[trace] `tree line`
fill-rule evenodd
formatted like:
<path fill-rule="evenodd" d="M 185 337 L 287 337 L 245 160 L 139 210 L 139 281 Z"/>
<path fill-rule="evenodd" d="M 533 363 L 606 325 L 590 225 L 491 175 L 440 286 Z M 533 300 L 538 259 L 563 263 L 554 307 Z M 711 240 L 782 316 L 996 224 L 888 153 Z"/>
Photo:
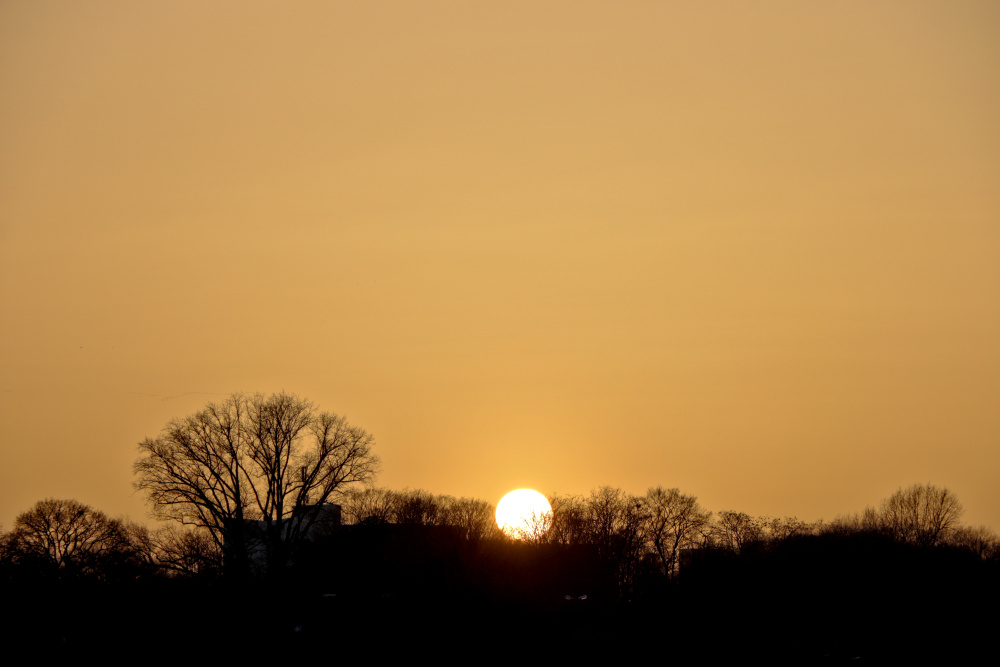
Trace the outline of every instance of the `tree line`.
<path fill-rule="evenodd" d="M 371 486 L 380 467 L 372 436 L 336 414 L 320 411 L 310 401 L 285 393 L 266 395 L 236 394 L 195 414 L 169 422 L 159 436 L 141 441 L 135 466 L 136 488 L 146 493 L 153 518 L 168 522 L 154 531 L 127 519 L 113 519 L 74 500 L 44 499 L 17 517 L 13 530 L 2 535 L 3 562 L 28 564 L 66 576 L 99 575 L 139 568 L 166 574 L 217 575 L 225 569 L 238 575 L 280 573 L 295 557 L 298 550 L 321 533 L 325 507 L 338 503 L 344 525 L 432 525 L 454 527 L 466 541 L 505 540 L 494 521 L 493 506 L 484 500 L 437 495 L 421 490 L 395 491 Z M 678 575 L 684 555 L 695 550 L 740 552 L 797 536 L 858 532 L 882 535 L 896 542 L 923 547 L 947 546 L 968 550 L 989 561 L 998 559 L 1000 540 L 991 529 L 961 525 L 962 506 L 952 492 L 927 484 L 902 488 L 878 505 L 827 523 L 807 523 L 794 518 L 755 517 L 739 511 L 709 512 L 694 497 L 674 488 L 654 487 L 640 497 L 605 485 L 585 496 L 552 496 L 552 517 L 524 536 L 526 544 L 586 547 L 613 571 L 618 595 L 632 595 L 639 574 L 670 579 Z"/>
<path fill-rule="evenodd" d="M 692 495 L 659 485 L 638 496 L 607 485 L 583 495 L 550 495 L 552 514 L 515 540 L 498 529 L 490 502 L 413 490 L 394 490 L 373 486 L 379 467 L 372 436 L 340 416 L 318 410 L 311 402 L 284 393 L 267 396 L 238 394 L 185 418 L 171 421 L 158 436 L 139 442 L 134 484 L 149 500 L 151 515 L 163 523 L 151 528 L 123 517 L 114 518 L 75 500 L 43 499 L 19 515 L 10 531 L 0 531 L 0 580 L 11 599 L 38 606 L 40 585 L 73 586 L 86 581 L 117 590 L 137 585 L 183 633 L 193 594 L 203 606 L 229 609 L 230 632 L 250 638 L 257 632 L 241 626 L 242 608 L 261 603 L 252 595 L 267 590 L 272 608 L 296 617 L 281 628 L 332 627 L 347 620 L 399 613 L 387 626 L 415 638 L 434 631 L 425 599 L 432 594 L 441 613 L 470 633 L 479 633 L 477 617 L 510 624 L 498 615 L 511 606 L 563 622 L 560 631 L 585 642 L 642 630 L 711 639 L 713 630 L 694 619 L 710 619 L 734 637 L 726 645 L 735 646 L 778 619 L 804 634 L 795 656 L 834 649 L 831 636 L 842 631 L 850 648 L 884 646 L 842 619 L 879 621 L 870 609 L 896 613 L 891 627 L 914 638 L 927 629 L 921 610 L 929 604 L 952 609 L 953 629 L 978 622 L 953 610 L 968 608 L 968 595 L 1000 591 L 1000 538 L 990 528 L 962 525 L 962 505 L 951 491 L 924 483 L 900 489 L 879 503 L 824 523 L 756 516 L 733 510 L 709 511 Z M 823 636 L 810 638 L 806 621 L 826 623 Z M 338 591 L 335 615 L 319 603 Z M 351 627 L 354 633 L 377 633 L 363 624 Z M 599 603 L 612 612 L 586 616 Z M 400 607 L 385 600 L 425 600 Z M 265 627 L 283 624 L 277 610 Z M 75 604 L 78 596 L 66 592 L 63 604 Z M 135 627 L 136 637 L 149 637 L 147 628 Z M 480 616 L 453 611 L 472 607 Z"/>
<path fill-rule="evenodd" d="M 453 528 L 467 542 L 518 542 L 535 548 L 568 546 L 587 547 L 600 561 L 613 566 L 620 594 L 632 593 L 639 573 L 671 579 L 678 576 L 683 559 L 697 551 L 739 553 L 767 548 L 782 541 L 809 536 L 861 534 L 879 536 L 898 544 L 927 548 L 939 547 L 963 550 L 984 561 L 1000 562 L 1000 537 L 988 527 L 961 525 L 962 506 L 952 492 L 932 485 L 915 485 L 895 492 L 878 505 L 828 522 L 807 523 L 794 518 L 757 517 L 734 511 L 711 512 L 701 507 L 694 496 L 656 486 L 640 497 L 606 485 L 585 496 L 551 496 L 553 511 L 549 526 L 519 540 L 506 536 L 496 525 L 493 506 L 484 500 L 433 494 L 423 490 L 394 490 L 377 487 L 348 489 L 338 496 L 344 526 L 437 526 Z M 43 499 L 16 517 L 13 529 L 0 535 L 0 560 L 9 567 L 16 565 L 61 577 L 91 577 L 109 579 L 138 576 L 222 575 L 225 552 L 222 541 L 205 528 L 165 525 L 153 530 L 126 518 L 111 518 L 77 500 Z"/>

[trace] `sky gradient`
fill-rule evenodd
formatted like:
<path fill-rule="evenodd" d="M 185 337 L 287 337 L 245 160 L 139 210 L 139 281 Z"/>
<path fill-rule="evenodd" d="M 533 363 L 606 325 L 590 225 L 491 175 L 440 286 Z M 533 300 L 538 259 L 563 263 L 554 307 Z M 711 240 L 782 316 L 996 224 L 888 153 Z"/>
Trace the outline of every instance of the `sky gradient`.
<path fill-rule="evenodd" d="M 145 520 L 144 498 L 131 487 L 137 442 L 231 392 L 294 392 L 374 433 L 383 465 L 378 485 L 497 500 L 514 487 L 577 495 L 606 484 L 639 494 L 658 483 L 697 496 L 705 508 L 817 520 L 863 509 L 906 485 L 929 482 L 953 490 L 966 506 L 965 522 L 1000 528 L 1000 8 L 996 2 L 295 2 L 60 2 L 0 1 L 0 526 L 43 497 L 75 498 L 105 512 Z"/>

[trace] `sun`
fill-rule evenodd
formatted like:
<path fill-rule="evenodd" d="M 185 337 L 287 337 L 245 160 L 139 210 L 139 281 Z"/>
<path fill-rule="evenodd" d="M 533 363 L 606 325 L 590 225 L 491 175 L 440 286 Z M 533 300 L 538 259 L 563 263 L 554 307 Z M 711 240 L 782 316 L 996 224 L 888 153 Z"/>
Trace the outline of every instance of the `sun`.
<path fill-rule="evenodd" d="M 550 504 L 543 494 L 531 489 L 520 489 L 507 493 L 499 502 L 496 509 L 496 522 L 500 529 L 508 536 L 520 540 L 540 538 L 549 529 L 552 519 L 552 509 Z"/>

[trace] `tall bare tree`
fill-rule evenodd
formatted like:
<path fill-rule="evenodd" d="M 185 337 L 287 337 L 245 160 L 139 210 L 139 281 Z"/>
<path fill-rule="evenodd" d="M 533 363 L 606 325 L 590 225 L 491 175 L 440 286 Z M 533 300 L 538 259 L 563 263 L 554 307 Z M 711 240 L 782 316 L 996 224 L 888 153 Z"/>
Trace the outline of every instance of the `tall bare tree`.
<path fill-rule="evenodd" d="M 626 598 L 633 593 L 639 566 L 644 553 L 643 526 L 645 522 L 645 508 L 641 498 L 634 497 L 617 488 L 606 486 L 595 490 L 585 500 L 588 541 L 595 547 L 598 557 L 613 570 L 618 594 Z"/>
<path fill-rule="evenodd" d="M 701 508 L 695 497 L 681 494 L 678 489 L 665 489 L 658 487 L 649 489 L 644 499 L 645 509 L 646 538 L 650 549 L 654 554 L 664 574 L 671 576 L 676 572 L 681 549 L 693 546 L 710 519 L 711 513 Z"/>
<path fill-rule="evenodd" d="M 267 396 L 236 394 L 189 417 L 171 421 L 158 438 L 149 438 L 139 443 L 139 456 L 135 464 L 136 488 L 147 492 L 154 516 L 206 529 L 238 570 L 247 567 L 250 542 L 258 538 L 266 556 L 268 572 L 277 572 L 323 515 L 322 508 L 352 483 L 368 483 L 379 470 L 379 458 L 372 453 L 374 438 L 364 430 L 350 425 L 343 416 L 317 411 L 312 402 L 284 393 Z M 252 530 L 249 521 L 257 521 L 258 530 Z"/>

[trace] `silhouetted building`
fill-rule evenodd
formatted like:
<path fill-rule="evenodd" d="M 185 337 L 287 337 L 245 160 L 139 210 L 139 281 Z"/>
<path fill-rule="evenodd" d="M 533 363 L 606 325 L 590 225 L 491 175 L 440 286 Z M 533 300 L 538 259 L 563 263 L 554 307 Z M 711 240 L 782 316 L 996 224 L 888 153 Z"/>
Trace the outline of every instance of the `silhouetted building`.
<path fill-rule="evenodd" d="M 267 568 L 269 545 L 275 532 L 279 532 L 279 539 L 283 541 L 310 542 L 326 536 L 341 526 L 342 516 L 342 509 L 339 504 L 330 503 L 322 505 L 305 505 L 296 507 L 291 516 L 281 520 L 279 528 L 277 521 L 258 520 L 243 520 L 240 536 L 228 526 L 224 540 L 224 554 L 231 554 L 237 543 L 241 538 L 245 546 L 247 559 L 251 570 L 261 574 Z"/>

